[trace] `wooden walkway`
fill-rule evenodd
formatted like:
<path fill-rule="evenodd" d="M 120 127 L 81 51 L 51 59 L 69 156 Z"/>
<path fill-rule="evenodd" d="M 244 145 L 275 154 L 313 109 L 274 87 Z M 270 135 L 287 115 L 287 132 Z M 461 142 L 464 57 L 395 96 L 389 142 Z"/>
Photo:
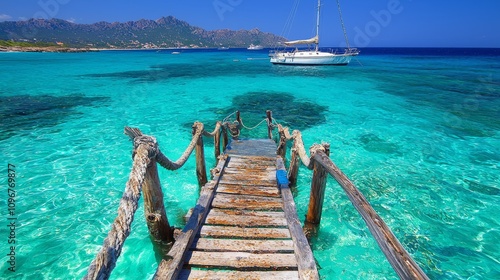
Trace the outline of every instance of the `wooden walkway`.
<path fill-rule="evenodd" d="M 209 211 L 191 245 L 186 247 L 188 251 L 184 252 L 183 267 L 179 274 L 178 279 L 318 279 L 318 274 L 312 253 L 297 217 L 295 206 L 286 178 L 280 177 L 280 172 L 285 172 L 281 158 L 276 156 L 276 143 L 270 139 L 260 140 L 234 140 L 226 150 L 227 158 L 223 169 L 214 188 L 215 192 L 211 205 L 205 209 Z M 281 179 L 277 180 L 277 174 Z"/>
<path fill-rule="evenodd" d="M 118 213 L 102 246 L 89 266 L 85 279 L 108 279 L 122 250 L 125 240 L 129 234 L 142 192 L 144 199 L 144 212 L 150 236 L 155 246 L 174 242 L 172 246 L 162 259 L 153 278 L 154 280 L 195 279 L 319 279 L 316 263 L 298 217 L 294 200 L 288 185 L 296 185 L 299 167 L 304 166 L 312 171 L 310 200 L 305 222 L 319 226 L 328 173 L 336 180 L 363 219 L 387 259 L 401 279 L 429 279 L 359 190 L 329 157 L 330 147 L 327 143 L 311 145 L 308 156 L 299 130 L 290 135 L 287 129 L 278 124 L 279 142 L 278 147 L 272 139 L 272 131 L 275 126 L 271 111 L 266 111 L 268 127 L 268 139 L 250 140 L 235 140 L 228 144 L 228 133 L 234 139 L 240 134 L 239 129 L 244 126 L 237 110 L 235 122 L 231 122 L 228 117 L 222 122 L 217 122 L 213 132 L 205 131 L 202 123 L 194 122 L 191 142 L 178 160 L 172 161 L 162 153 L 155 138 L 144 134 L 137 128 L 126 127 L 125 132 L 133 142 L 133 166 L 118 208 Z M 182 168 L 193 151 L 196 151 L 196 175 L 201 189 L 198 201 L 182 231 L 174 239 L 173 230 L 168 221 L 163 203 L 163 193 L 158 174 L 157 165 L 172 171 Z M 213 178 L 208 181 L 205 163 L 203 136 L 214 138 L 214 153 L 219 162 L 211 171 Z M 289 140 L 293 140 L 289 170 L 285 169 L 283 161 Z M 226 154 L 220 155 L 221 138 Z"/>

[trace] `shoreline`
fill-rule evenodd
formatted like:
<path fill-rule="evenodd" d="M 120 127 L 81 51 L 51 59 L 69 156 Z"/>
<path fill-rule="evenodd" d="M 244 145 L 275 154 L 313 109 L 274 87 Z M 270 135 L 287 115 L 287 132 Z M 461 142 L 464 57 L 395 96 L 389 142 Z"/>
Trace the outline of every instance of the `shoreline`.
<path fill-rule="evenodd" d="M 90 52 L 113 51 L 177 51 L 216 50 L 219 48 L 213 47 L 176 47 L 154 48 L 82 48 L 72 47 L 50 46 L 45 47 L 27 46 L 0 46 L 0 53 L 18 53 L 22 52 L 55 53 L 81 53 Z M 443 51 L 451 51 L 452 54 L 457 54 L 464 51 L 471 55 L 481 55 L 477 52 L 493 51 L 488 55 L 500 56 L 500 48 L 486 48 L 464 47 L 447 48 L 435 47 L 372 47 L 370 48 L 363 48 L 365 53 L 379 54 L 383 54 L 388 50 L 412 50 L 416 51 L 416 54 L 422 51 L 434 51 L 433 55 L 444 55 Z M 236 47 L 228 49 L 247 49 L 241 46 L 241 48 Z M 264 50 L 272 49 L 269 47 L 265 47 Z"/>
<path fill-rule="evenodd" d="M 45 52 L 58 53 L 71 53 L 92 52 L 97 52 L 101 50 L 94 48 L 80 48 L 58 47 L 26 47 L 10 46 L 8 47 L 4 46 L 0 46 L 0 52 L 39 52 L 41 53 Z"/>
<path fill-rule="evenodd" d="M 156 50 L 197 50 L 218 49 L 215 47 L 199 47 L 195 48 L 189 47 L 181 47 L 179 48 L 175 47 L 159 48 L 81 48 L 61 47 L 57 47 L 53 46 L 49 47 L 28 47 L 10 46 L 8 47 L 4 46 L 0 46 L 0 52 L 41 52 L 64 53 L 72 53 L 89 52 L 112 51 L 127 51 Z"/>

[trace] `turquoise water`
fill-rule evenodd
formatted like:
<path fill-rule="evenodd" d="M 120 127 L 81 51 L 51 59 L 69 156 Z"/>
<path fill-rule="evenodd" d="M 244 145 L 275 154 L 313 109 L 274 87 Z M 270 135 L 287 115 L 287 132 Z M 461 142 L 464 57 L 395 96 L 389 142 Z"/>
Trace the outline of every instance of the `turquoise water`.
<path fill-rule="evenodd" d="M 7 226 L 7 164 L 16 165 L 16 272 L 8 272 L 9 234 L 6 226 L 0 227 L 2 261 L 0 265 L 0 279 L 81 279 L 102 243 L 113 221 L 131 166 L 131 144 L 123 132 L 124 126 L 134 126 L 157 138 L 163 152 L 172 159 L 177 159 L 189 143 L 192 122 L 199 120 L 211 131 L 216 121 L 239 108 L 246 126 L 257 124 L 264 116 L 266 108 L 272 110 L 277 120 L 303 132 L 305 146 L 323 142 L 331 143 L 331 158 L 353 181 L 431 279 L 500 279 L 500 221 L 498 217 L 500 198 L 499 174 L 500 152 L 500 63 L 498 50 L 475 50 L 461 51 L 394 49 L 367 49 L 347 67 L 282 67 L 269 64 L 266 52 L 234 51 L 185 51 L 175 56 L 169 51 L 114 51 L 72 54 L 30 53 L 0 53 L 0 148 L 3 158 L 0 176 L 3 183 L 0 205 L 3 223 Z M 328 181 L 321 225 L 312 245 L 322 279 L 398 279 L 360 217 L 339 186 L 331 177 Z M 143 211 L 140 207 L 123 250 L 110 279 L 150 279 L 158 264 L 148 234 Z M 196 203 L 198 193 L 193 158 L 180 171 L 160 171 L 169 221 L 174 225 L 183 226 L 182 216 Z M 295 199 L 300 217 L 304 217 L 308 202 L 311 172 L 302 167 Z M 209 167 L 214 165 L 213 146 L 208 145 L 206 153 Z M 248 136 L 265 136 L 265 130 L 256 130 Z"/>

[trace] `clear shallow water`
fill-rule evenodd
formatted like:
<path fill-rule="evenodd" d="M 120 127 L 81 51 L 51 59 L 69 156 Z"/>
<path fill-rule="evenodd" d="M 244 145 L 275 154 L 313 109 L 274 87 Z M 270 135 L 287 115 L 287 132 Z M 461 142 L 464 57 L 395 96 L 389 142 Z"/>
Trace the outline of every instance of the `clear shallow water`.
<path fill-rule="evenodd" d="M 2 179 L 7 177 L 6 163 L 14 164 L 18 175 L 16 247 L 16 273 L 9 273 L 6 261 L 0 263 L 0 277 L 16 279 L 81 279 L 101 245 L 113 221 L 131 166 L 131 144 L 123 133 L 124 126 L 134 126 L 157 138 L 163 153 L 176 160 L 190 141 L 190 127 L 195 120 L 203 121 L 210 130 L 215 122 L 239 107 L 246 125 L 254 125 L 263 118 L 265 109 L 272 109 L 276 119 L 302 131 L 306 147 L 323 141 L 331 144 L 331 157 L 356 184 L 431 279 L 500 279 L 500 222 L 497 216 L 500 199 L 499 173 L 500 153 L 500 63 L 498 50 L 456 50 L 366 49 L 349 67 L 273 67 L 266 59 L 268 53 L 251 51 L 197 52 L 187 51 L 175 56 L 168 51 L 125 51 L 72 54 L 0 53 L 0 150 L 3 156 Z M 321 227 L 312 244 L 323 279 L 398 279 L 361 219 L 339 186 L 329 177 Z M 158 264 L 147 231 L 143 211 L 140 207 L 111 279 L 150 279 Z M 198 198 L 194 161 L 190 160 L 184 168 L 174 172 L 160 171 L 169 219 L 173 225 L 183 226 L 182 217 Z M 296 200 L 300 218 L 307 210 L 311 172 L 301 168 Z M 1 227 L 3 255 L 8 249 L 6 227 Z M 2 191 L 0 206 L 6 222 L 6 191 Z M 214 164 L 210 146 L 206 151 L 209 166 Z"/>

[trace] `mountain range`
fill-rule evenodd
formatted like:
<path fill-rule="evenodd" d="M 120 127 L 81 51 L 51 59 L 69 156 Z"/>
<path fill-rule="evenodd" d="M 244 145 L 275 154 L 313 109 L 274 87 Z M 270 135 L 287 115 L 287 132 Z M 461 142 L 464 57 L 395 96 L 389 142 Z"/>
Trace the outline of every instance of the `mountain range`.
<path fill-rule="evenodd" d="M 251 44 L 265 46 L 272 46 L 287 39 L 270 33 L 263 32 L 257 29 L 236 31 L 226 29 L 210 31 L 191 25 L 184 21 L 169 16 L 154 20 L 141 19 L 137 21 L 119 22 L 99 22 L 91 24 L 79 24 L 59 19 L 31 19 L 24 21 L 12 21 L 0 22 L 0 40 L 24 42 L 39 42 L 56 43 L 67 47 L 88 48 L 179 48 L 188 47 L 192 48 L 205 47 L 247 47 Z"/>

